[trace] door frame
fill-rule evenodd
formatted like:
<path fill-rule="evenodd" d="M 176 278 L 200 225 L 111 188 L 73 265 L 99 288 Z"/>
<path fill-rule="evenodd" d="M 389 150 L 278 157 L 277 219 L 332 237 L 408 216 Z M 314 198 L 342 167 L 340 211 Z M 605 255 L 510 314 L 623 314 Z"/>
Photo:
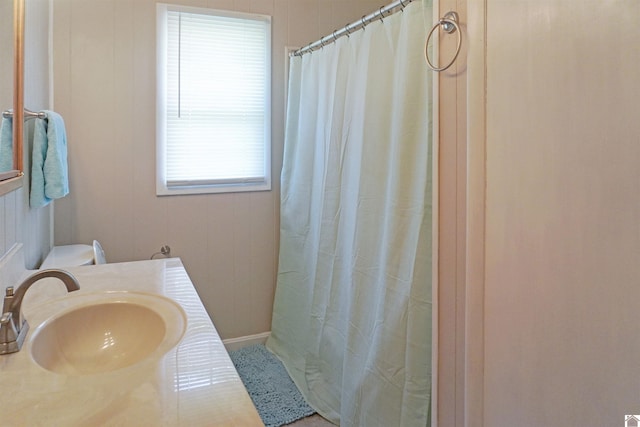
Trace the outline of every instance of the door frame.
<path fill-rule="evenodd" d="M 463 40 L 460 55 L 452 68 L 437 75 L 433 98 L 438 100 L 434 115 L 434 157 L 437 161 L 434 170 L 434 272 L 433 371 L 432 426 L 483 426 L 484 413 L 484 297 L 485 265 L 484 258 L 486 158 L 486 0 L 439 0 L 434 6 L 434 22 L 447 11 L 454 10 L 459 14 Z M 440 54 L 444 59 L 455 54 L 455 37 L 441 37 L 438 44 Z"/>

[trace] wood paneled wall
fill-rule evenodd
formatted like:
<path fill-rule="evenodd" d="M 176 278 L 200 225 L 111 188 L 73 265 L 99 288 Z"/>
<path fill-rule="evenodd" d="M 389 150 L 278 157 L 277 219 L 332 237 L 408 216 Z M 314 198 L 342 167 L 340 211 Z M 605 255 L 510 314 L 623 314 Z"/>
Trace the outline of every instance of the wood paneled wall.
<path fill-rule="evenodd" d="M 285 46 L 302 46 L 378 8 L 379 1 L 345 0 L 181 0 L 182 4 L 272 15 L 272 160 L 273 190 L 268 192 L 162 197 L 155 196 L 155 0 L 55 0 L 53 13 L 54 89 L 55 109 L 65 117 L 68 132 L 71 195 L 55 204 L 55 244 L 88 243 L 97 238 L 102 244 L 110 261 L 146 260 L 164 244 L 171 246 L 172 255 L 181 257 L 207 309 L 224 339 L 269 331 L 278 256 L 279 221 L 279 182 L 284 136 Z"/>

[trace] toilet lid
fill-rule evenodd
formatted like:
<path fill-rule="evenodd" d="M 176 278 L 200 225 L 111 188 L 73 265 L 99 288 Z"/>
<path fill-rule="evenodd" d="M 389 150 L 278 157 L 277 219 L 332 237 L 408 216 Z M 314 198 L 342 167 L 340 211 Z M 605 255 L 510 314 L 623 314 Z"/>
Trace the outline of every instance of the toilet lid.
<path fill-rule="evenodd" d="M 94 256 L 93 251 L 93 247 L 89 245 L 79 244 L 58 246 L 53 247 L 49 254 L 45 259 L 40 267 L 41 269 L 46 268 L 53 268 L 74 266 L 87 265 L 93 264 L 93 260 Z"/>

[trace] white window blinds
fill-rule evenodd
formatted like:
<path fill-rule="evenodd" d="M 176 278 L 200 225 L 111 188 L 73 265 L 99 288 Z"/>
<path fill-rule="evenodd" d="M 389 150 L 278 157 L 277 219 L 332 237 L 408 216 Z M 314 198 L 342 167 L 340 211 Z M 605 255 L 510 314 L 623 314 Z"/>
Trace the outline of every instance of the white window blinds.
<path fill-rule="evenodd" d="M 164 5 L 158 5 L 159 26 L 162 20 L 166 30 L 159 31 L 158 128 L 158 194 L 175 194 L 232 191 L 270 190 L 270 17 Z"/>

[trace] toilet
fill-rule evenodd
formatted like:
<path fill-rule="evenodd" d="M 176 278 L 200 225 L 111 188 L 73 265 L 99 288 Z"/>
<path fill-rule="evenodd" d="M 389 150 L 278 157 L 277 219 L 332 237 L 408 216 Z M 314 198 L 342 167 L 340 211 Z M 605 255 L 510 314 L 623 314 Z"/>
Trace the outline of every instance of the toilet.
<path fill-rule="evenodd" d="M 54 246 L 42 263 L 40 269 L 56 268 L 78 266 L 98 264 L 102 264 L 106 263 L 106 258 L 102 247 L 98 241 L 94 240 L 92 245 L 82 244 L 74 244 L 70 245 Z"/>

